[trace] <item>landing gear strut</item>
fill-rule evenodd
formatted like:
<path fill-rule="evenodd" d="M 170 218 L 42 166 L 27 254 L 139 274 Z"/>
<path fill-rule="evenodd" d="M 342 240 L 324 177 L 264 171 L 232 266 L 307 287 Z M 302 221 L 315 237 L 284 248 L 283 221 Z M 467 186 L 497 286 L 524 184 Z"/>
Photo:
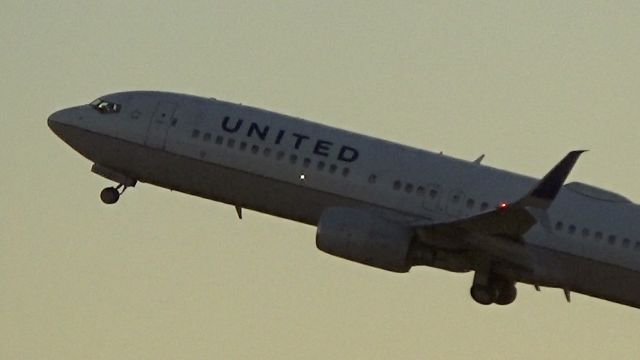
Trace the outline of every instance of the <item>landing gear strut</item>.
<path fill-rule="evenodd" d="M 116 187 L 108 187 L 103 189 L 100 194 L 100 197 L 103 203 L 108 204 L 114 204 L 119 200 L 119 196 L 123 194 L 127 187 L 121 184 Z"/>
<path fill-rule="evenodd" d="M 474 278 L 474 282 L 470 290 L 471 297 L 478 303 L 484 305 L 489 305 L 493 303 L 500 305 L 507 305 L 512 303 L 515 299 L 517 295 L 517 290 L 514 282 L 502 278 L 495 275 L 488 275 L 476 272 Z"/>
<path fill-rule="evenodd" d="M 127 188 L 136 186 L 137 180 L 127 175 L 123 172 L 96 163 L 92 165 L 91 171 L 114 182 L 120 184 L 116 187 L 108 187 L 102 190 L 100 194 L 100 197 L 103 203 L 108 204 L 112 204 L 116 203 Z"/>

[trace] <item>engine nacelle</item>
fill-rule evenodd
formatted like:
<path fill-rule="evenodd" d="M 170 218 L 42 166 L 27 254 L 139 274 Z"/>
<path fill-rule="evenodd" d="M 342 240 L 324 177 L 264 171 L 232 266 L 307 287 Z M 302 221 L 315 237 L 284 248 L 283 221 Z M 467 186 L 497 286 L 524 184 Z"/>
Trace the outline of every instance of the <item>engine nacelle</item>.
<path fill-rule="evenodd" d="M 410 228 L 375 215 L 368 211 L 359 209 L 335 207 L 325 209 L 321 215 L 317 228 L 316 241 L 317 248 L 332 255 L 367 265 L 395 272 L 407 272 L 411 266 L 408 260 L 408 255 L 413 233 Z"/>

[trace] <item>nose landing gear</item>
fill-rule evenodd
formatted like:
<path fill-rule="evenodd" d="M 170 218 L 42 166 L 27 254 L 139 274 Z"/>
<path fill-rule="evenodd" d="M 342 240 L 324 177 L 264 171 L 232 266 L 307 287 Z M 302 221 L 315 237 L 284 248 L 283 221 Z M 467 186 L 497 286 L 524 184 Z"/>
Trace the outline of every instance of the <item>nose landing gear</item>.
<path fill-rule="evenodd" d="M 92 166 L 91 171 L 99 175 L 120 184 L 116 187 L 108 187 L 103 189 L 100 193 L 100 198 L 104 204 L 112 204 L 116 203 L 124 192 L 129 187 L 134 187 L 138 183 L 136 179 L 124 174 L 123 172 L 106 167 L 96 163 Z"/>
<path fill-rule="evenodd" d="M 116 187 L 108 187 L 103 189 L 100 193 L 100 197 L 103 203 L 108 204 L 112 204 L 116 203 L 124 192 L 128 186 L 121 184 Z"/>

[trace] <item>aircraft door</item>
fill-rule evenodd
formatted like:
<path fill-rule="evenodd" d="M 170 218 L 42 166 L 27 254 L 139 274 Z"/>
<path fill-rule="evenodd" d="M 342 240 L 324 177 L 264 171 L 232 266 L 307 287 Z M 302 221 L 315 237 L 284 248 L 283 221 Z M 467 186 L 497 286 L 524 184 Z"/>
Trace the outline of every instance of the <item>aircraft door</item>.
<path fill-rule="evenodd" d="M 158 104 L 150 121 L 146 138 L 145 145 L 155 148 L 164 149 L 168 132 L 170 126 L 172 126 L 173 116 L 177 107 L 176 103 L 166 102 L 163 101 Z"/>
<path fill-rule="evenodd" d="M 463 206 L 465 198 L 465 195 L 463 191 L 459 189 L 455 189 L 450 191 L 448 195 L 446 207 L 447 207 L 447 213 L 452 216 L 457 217 L 462 215 L 463 210 Z"/>

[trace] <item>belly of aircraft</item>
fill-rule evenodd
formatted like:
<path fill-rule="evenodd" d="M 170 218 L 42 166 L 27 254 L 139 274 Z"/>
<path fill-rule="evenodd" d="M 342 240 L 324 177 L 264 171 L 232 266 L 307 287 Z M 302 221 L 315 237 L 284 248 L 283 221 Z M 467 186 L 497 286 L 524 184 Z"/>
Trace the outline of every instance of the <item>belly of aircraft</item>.
<path fill-rule="evenodd" d="M 555 287 L 635 307 L 640 309 L 640 273 L 623 267 L 584 257 L 546 248 L 534 246 L 529 248 L 535 260 L 535 269 L 533 274 L 526 277 L 520 281 L 547 287 Z"/>

